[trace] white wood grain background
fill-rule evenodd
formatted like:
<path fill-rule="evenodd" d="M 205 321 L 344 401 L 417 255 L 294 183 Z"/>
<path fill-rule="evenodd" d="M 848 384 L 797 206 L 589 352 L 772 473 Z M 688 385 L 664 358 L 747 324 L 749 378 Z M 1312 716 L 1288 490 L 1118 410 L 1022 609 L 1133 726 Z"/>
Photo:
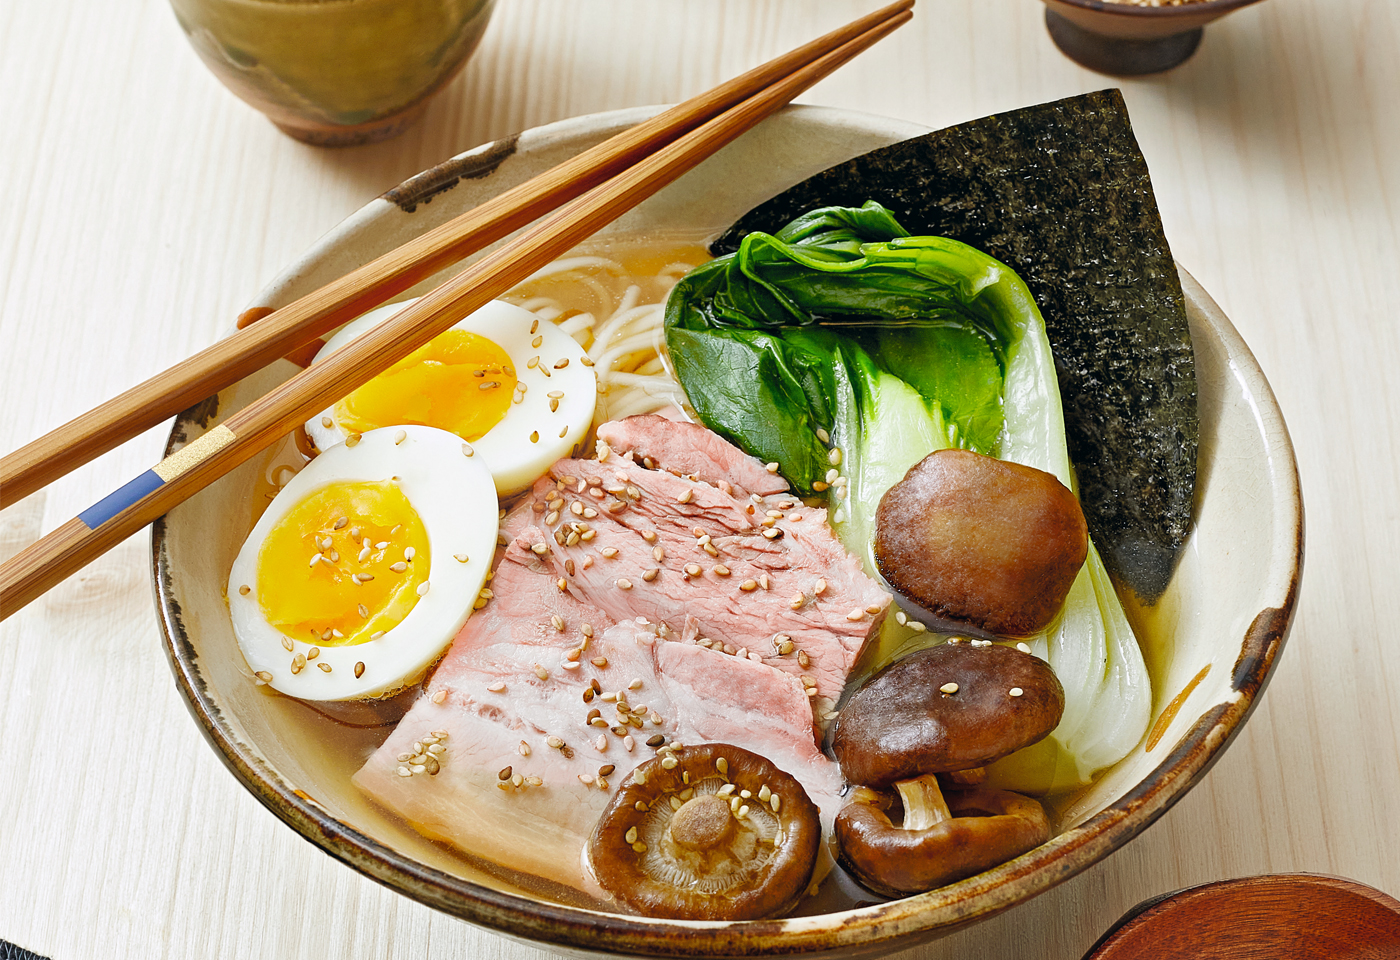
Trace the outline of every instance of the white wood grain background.
<path fill-rule="evenodd" d="M 1166 76 L 1115 82 L 1075 67 L 1050 44 L 1036 0 L 922 0 L 915 22 L 803 98 L 937 126 L 1104 86 L 1122 86 L 1148 159 L 1174 253 L 1216 298 L 1251 345 L 1277 392 L 1298 452 L 1308 519 L 1307 571 L 1292 636 L 1267 695 L 1244 731 L 1206 780 L 1155 826 L 1115 856 L 1031 903 L 905 957 L 1076 960 L 1134 902 L 1181 886 L 1230 876 L 1304 870 L 1348 876 L 1400 896 L 1400 229 L 1400 4 L 1392 0 L 1267 0 L 1211 26 L 1195 59 Z M 164 0 L 0 0 L 0 449 L 8 451 L 214 340 L 265 282 L 340 218 L 402 179 L 474 144 L 571 115 L 682 98 L 876 6 L 847 0 L 503 0 L 477 56 L 416 127 L 389 144 L 330 152 L 295 144 L 223 89 L 194 57 Z M 227 775 L 178 700 L 160 647 L 142 535 L 0 626 L 0 938 L 58 960 L 85 958 L 542 958 L 549 955 L 444 917 L 373 884 L 293 835 Z M 0 515 L 0 548 L 7 554 L 157 461 L 163 434 L 156 430 Z"/>

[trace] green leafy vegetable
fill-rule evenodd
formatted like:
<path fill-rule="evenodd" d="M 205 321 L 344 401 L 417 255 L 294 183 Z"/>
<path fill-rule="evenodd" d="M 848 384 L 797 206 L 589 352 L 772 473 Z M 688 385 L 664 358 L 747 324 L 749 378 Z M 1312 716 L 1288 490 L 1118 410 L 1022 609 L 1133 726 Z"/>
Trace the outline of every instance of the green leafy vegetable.
<path fill-rule="evenodd" d="M 766 462 L 777 462 L 784 476 L 806 496 L 825 490 L 835 464 L 842 479 L 831 487 L 831 524 L 844 544 L 878 577 L 869 548 L 879 499 L 915 463 L 937 448 L 959 446 L 1037 467 L 1074 487 L 1054 366 L 1041 316 L 1030 293 L 1011 269 L 971 247 L 946 238 L 909 236 L 885 209 L 870 201 L 860 208 L 826 207 L 804 215 L 773 235 L 752 232 L 733 253 L 693 271 L 674 288 L 666 308 L 667 345 L 676 373 L 691 403 L 706 425 Z M 1150 712 L 1150 689 L 1141 654 L 1096 551 L 1092 549 L 1059 621 L 1032 645 L 1055 667 L 1067 692 L 1067 716 L 1035 763 L 1006 775 L 1015 786 L 1042 792 L 1071 787 L 1129 752 L 1144 732 Z"/>

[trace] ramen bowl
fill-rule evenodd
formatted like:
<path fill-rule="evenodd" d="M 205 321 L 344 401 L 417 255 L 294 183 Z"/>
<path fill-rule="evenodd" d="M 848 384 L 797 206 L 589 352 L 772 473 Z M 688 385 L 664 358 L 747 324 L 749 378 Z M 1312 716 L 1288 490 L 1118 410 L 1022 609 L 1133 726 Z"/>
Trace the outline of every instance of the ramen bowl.
<path fill-rule="evenodd" d="M 1302 561 L 1302 514 L 1294 455 L 1277 404 L 1250 351 L 1205 291 L 1183 272 L 1199 384 L 1200 448 L 1194 531 L 1167 592 L 1153 607 L 1129 607 L 1154 682 L 1153 727 L 1136 749 L 1058 810 L 1058 836 L 1018 859 L 942 889 L 896 901 L 857 906 L 851 899 L 824 912 L 819 897 L 793 918 L 733 923 L 659 920 L 602 911 L 578 898 L 557 896 L 422 837 L 361 795 L 349 779 L 388 729 L 333 720 L 255 683 L 233 637 L 224 591 L 231 563 L 293 447 L 269 450 L 170 512 L 153 530 L 154 573 L 168 652 L 178 687 L 206 736 L 235 777 L 289 827 L 334 857 L 400 893 L 463 920 L 570 954 L 709 957 L 773 955 L 875 956 L 937 938 L 1036 896 L 1106 857 L 1148 827 L 1202 778 L 1251 713 L 1276 662 L 1292 620 Z M 284 305 L 434 226 L 650 115 L 651 110 L 631 110 L 565 121 L 479 148 L 426 172 L 373 201 L 332 231 L 258 296 L 256 306 Z M 903 122 L 823 108 L 795 107 L 776 115 L 608 227 L 610 236 L 686 231 L 711 236 L 766 198 L 834 163 L 926 131 Z M 179 417 L 170 436 L 173 452 L 296 371 L 284 361 L 244 380 Z"/>

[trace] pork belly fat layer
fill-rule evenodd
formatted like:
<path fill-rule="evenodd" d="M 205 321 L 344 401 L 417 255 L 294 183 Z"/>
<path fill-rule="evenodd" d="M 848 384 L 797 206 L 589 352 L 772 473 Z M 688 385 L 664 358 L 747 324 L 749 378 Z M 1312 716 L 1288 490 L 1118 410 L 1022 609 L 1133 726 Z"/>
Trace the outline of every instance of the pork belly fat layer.
<path fill-rule="evenodd" d="M 583 864 L 585 845 L 616 784 L 639 763 L 656 755 L 646 741 L 659 735 L 668 741 L 740 743 L 795 775 L 820 808 L 827 829 L 839 808 L 840 770 L 812 744 L 807 699 L 797 681 L 757 663 L 658 639 L 653 627 L 632 620 L 595 635 L 578 669 L 566 670 L 540 662 L 549 645 L 520 645 L 505 631 L 491 639 L 483 629 L 449 654 L 424 697 L 411 709 L 388 740 L 354 778 L 358 787 L 432 838 L 443 840 L 484 858 L 603 898 Z M 418 745 L 440 733 L 439 773 L 402 773 Z M 616 702 L 582 698 L 595 679 Z M 606 657 L 606 668 L 591 662 Z"/>

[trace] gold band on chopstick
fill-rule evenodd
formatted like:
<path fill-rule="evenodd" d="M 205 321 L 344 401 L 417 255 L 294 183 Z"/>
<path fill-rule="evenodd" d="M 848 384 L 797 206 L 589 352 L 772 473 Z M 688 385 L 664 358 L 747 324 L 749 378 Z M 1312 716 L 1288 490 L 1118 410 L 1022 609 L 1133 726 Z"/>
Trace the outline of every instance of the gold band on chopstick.
<path fill-rule="evenodd" d="M 164 482 L 168 482 L 185 473 L 232 442 L 237 437 L 227 426 L 220 424 L 208 432 L 166 458 L 152 469 Z"/>

